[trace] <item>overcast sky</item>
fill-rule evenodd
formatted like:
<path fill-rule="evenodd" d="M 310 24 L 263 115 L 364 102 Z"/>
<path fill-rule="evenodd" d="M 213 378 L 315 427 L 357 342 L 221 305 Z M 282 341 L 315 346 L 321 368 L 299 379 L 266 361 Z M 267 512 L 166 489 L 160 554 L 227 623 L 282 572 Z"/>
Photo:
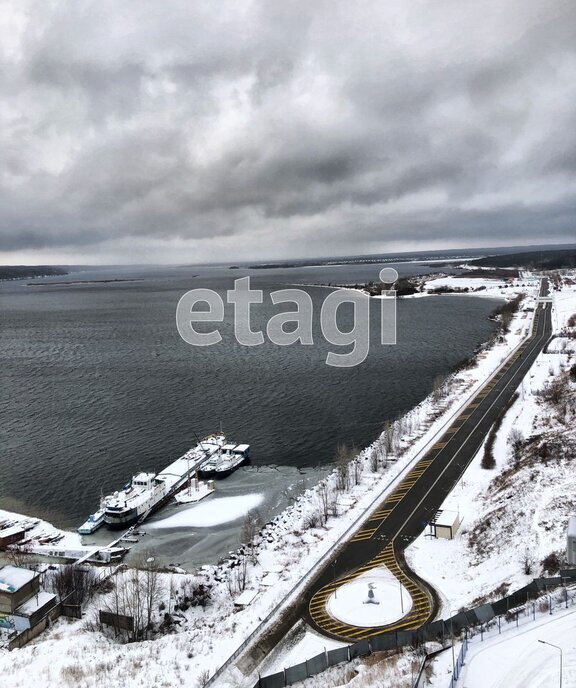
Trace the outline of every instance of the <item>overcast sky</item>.
<path fill-rule="evenodd" d="M 576 3 L 572 0 L 355 0 L 109 1 L 0 1 L 0 262 L 184 262 L 328 255 L 468 246 L 575 242 L 576 238 Z"/>

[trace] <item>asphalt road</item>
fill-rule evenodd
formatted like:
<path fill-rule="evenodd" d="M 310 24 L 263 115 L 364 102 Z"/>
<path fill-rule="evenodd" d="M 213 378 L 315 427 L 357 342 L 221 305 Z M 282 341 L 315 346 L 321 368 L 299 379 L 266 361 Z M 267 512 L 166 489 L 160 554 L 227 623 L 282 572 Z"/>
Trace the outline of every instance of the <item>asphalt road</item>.
<path fill-rule="evenodd" d="M 387 631 L 417 628 L 433 618 L 438 610 L 435 591 L 408 568 L 403 555 L 405 548 L 423 531 L 474 458 L 498 415 L 503 411 L 537 356 L 551 336 L 551 304 L 542 302 L 537 306 L 531 335 L 462 409 L 451 425 L 426 455 L 411 469 L 393 492 L 385 498 L 332 562 L 325 566 L 309 589 L 304 600 L 304 619 L 317 631 L 330 637 L 348 641 L 362 639 Z M 406 616 L 394 624 L 369 628 L 342 623 L 328 615 L 325 609 L 326 601 L 335 589 L 375 566 L 385 564 L 407 589 L 412 598 L 412 608 Z M 540 295 L 545 297 L 548 292 L 548 280 L 542 280 Z"/>

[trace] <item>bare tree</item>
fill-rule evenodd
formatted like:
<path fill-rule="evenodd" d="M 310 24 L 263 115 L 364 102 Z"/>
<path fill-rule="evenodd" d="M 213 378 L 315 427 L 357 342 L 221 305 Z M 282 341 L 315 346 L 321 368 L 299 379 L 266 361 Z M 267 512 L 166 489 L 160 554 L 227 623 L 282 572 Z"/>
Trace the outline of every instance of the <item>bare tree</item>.
<path fill-rule="evenodd" d="M 345 444 L 339 444 L 336 451 L 335 461 L 336 463 L 336 486 L 338 490 L 343 492 L 348 490 L 350 485 L 349 462 L 350 464 L 350 452 Z"/>
<path fill-rule="evenodd" d="M 262 518 L 260 512 L 256 509 L 252 509 L 246 514 L 242 528 L 242 540 L 248 548 L 250 555 L 250 559 L 254 565 L 256 562 L 255 552 L 256 548 L 256 540 L 262 525 Z"/>
<path fill-rule="evenodd" d="M 5 552 L 5 555 L 10 564 L 16 567 L 27 568 L 30 562 L 30 558 L 31 548 L 30 544 L 18 545 L 11 545 Z"/>
<path fill-rule="evenodd" d="M 532 572 L 534 564 L 534 559 L 533 554 L 530 548 L 526 547 L 524 554 L 522 558 L 522 563 L 523 571 L 525 575 L 530 575 Z"/>
<path fill-rule="evenodd" d="M 320 510 L 322 517 L 322 525 L 325 525 L 326 522 L 330 513 L 332 498 L 332 491 L 331 487 L 325 479 L 318 484 L 317 492 Z"/>
<path fill-rule="evenodd" d="M 69 604 L 81 605 L 91 597 L 98 583 L 98 577 L 93 567 L 86 565 L 65 564 L 48 571 L 45 577 L 45 586 L 58 596 L 60 600 L 67 600 Z"/>
<path fill-rule="evenodd" d="M 358 455 L 357 457 L 358 452 L 354 450 L 355 457 L 352 461 L 353 474 L 354 478 L 354 484 L 356 485 L 360 484 L 362 475 L 363 468 L 363 464 Z"/>
<path fill-rule="evenodd" d="M 134 568 L 129 569 L 117 575 L 113 592 L 103 604 L 105 610 L 117 615 L 129 616 L 133 618 L 134 626 L 132 632 L 116 628 L 116 634 L 120 633 L 125 634 L 128 640 L 133 641 L 147 638 L 152 627 L 152 615 L 154 609 L 162 599 L 163 592 L 158 572 L 154 565 L 154 558 L 145 551 L 138 559 Z"/>
<path fill-rule="evenodd" d="M 378 471 L 380 454 L 379 449 L 380 445 L 378 444 L 370 450 L 369 459 L 370 470 L 374 473 Z"/>
<path fill-rule="evenodd" d="M 447 376 L 440 374 L 435 377 L 433 384 L 432 399 L 434 403 L 438 403 L 446 397 L 447 393 Z"/>
<path fill-rule="evenodd" d="M 228 572 L 227 583 L 228 589 L 231 596 L 236 594 L 245 590 L 248 582 L 248 559 L 246 556 L 242 556 Z"/>
<path fill-rule="evenodd" d="M 382 437 L 383 443 L 383 447 L 386 455 L 394 451 L 395 443 L 395 437 L 394 428 L 388 419 L 385 423 Z"/>
<path fill-rule="evenodd" d="M 152 623 L 152 615 L 154 609 L 162 599 L 163 592 L 158 571 L 153 565 L 154 561 L 154 557 L 147 557 L 144 565 L 141 571 L 143 575 L 142 586 L 142 590 L 145 608 L 146 618 L 146 633 L 151 629 Z"/>

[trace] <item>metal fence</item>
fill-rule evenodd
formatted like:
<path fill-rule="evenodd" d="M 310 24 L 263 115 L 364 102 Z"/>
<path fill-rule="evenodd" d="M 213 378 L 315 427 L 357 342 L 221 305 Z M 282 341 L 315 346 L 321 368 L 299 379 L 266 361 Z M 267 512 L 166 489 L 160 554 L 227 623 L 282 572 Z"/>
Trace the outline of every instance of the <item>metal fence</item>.
<path fill-rule="evenodd" d="M 560 576 L 535 579 L 528 585 L 494 602 L 484 604 L 470 610 L 457 613 L 449 619 L 434 621 L 416 630 L 398 631 L 383 633 L 347 646 L 323 652 L 310 659 L 271 675 L 260 677 L 253 688 L 282 688 L 318 674 L 330 667 L 381 651 L 398 651 L 404 646 L 420 647 L 424 642 L 437 641 L 444 644 L 446 639 L 465 632 L 465 639 L 455 664 L 455 671 L 450 684 L 451 688 L 455 686 L 463 662 L 467 647 L 468 630 L 478 627 L 482 630 L 487 624 L 497 617 L 503 616 L 510 622 L 517 618 L 519 608 L 527 610 L 530 602 L 548 591 L 563 585 L 576 583 L 576 569 L 560 571 Z M 549 610 L 552 614 L 553 598 L 550 596 L 544 603 L 549 605 Z M 568 594 L 566 593 L 564 602 L 568 605 Z"/>
<path fill-rule="evenodd" d="M 460 670 L 464 662 L 468 647 L 468 641 L 467 634 L 465 634 L 458 656 L 455 660 L 453 658 L 453 670 L 451 675 L 450 684 L 449 688 L 456 688 L 457 681 L 460 674 Z M 452 648 L 453 651 L 453 645 Z"/>

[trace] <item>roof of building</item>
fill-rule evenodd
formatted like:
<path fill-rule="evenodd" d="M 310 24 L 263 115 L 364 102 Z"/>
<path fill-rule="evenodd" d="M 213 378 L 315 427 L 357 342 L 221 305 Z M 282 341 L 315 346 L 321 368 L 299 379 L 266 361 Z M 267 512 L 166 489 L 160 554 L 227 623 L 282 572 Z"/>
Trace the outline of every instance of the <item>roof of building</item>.
<path fill-rule="evenodd" d="M 18 533 L 25 533 L 26 531 L 22 525 L 18 524 L 2 530 L 0 530 L 0 538 L 8 537 Z"/>
<path fill-rule="evenodd" d="M 248 606 L 254 599 L 258 595 L 258 591 L 250 590 L 246 590 L 240 595 L 235 599 L 234 604 L 238 606 Z"/>
<path fill-rule="evenodd" d="M 56 603 L 56 595 L 45 591 L 41 591 L 34 595 L 28 600 L 16 609 L 16 614 L 23 616 L 30 616 L 40 609 L 46 606 L 51 602 Z"/>
<path fill-rule="evenodd" d="M 7 565 L 0 569 L 0 592 L 6 592 L 13 593 L 17 591 L 30 581 L 39 575 L 37 572 L 28 569 Z"/>
<path fill-rule="evenodd" d="M 453 527 L 456 522 L 459 518 L 459 514 L 457 511 L 447 510 L 441 510 L 437 515 L 434 521 L 436 526 L 445 527 Z"/>

